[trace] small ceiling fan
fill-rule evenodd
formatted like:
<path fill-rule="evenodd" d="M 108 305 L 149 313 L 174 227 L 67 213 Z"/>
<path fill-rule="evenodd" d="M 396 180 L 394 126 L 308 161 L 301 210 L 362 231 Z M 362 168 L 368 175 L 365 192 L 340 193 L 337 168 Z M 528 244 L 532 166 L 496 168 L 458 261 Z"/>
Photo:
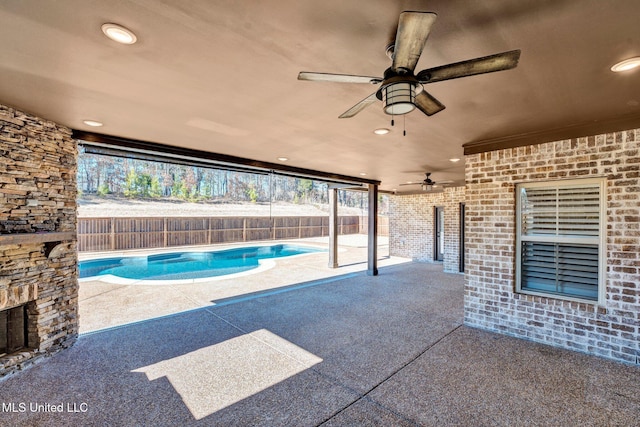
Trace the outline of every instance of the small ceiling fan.
<path fill-rule="evenodd" d="M 405 11 L 400 14 L 395 42 L 387 48 L 387 54 L 392 60 L 392 65 L 384 73 L 384 77 L 376 77 L 342 74 L 307 72 L 299 72 L 298 80 L 346 83 L 358 83 L 381 84 L 378 90 L 362 100 L 339 116 L 339 118 L 351 118 L 378 99 L 383 102 L 383 109 L 386 114 L 393 115 L 407 114 L 417 108 L 430 117 L 446 107 L 424 89 L 423 85 L 434 82 L 511 69 L 517 66 L 521 50 L 515 50 L 422 70 L 415 75 L 414 71 L 436 17 L 436 13 L 426 12 Z"/>
<path fill-rule="evenodd" d="M 430 191 L 438 184 L 430 178 L 431 174 L 430 172 L 426 173 L 425 172 L 426 178 L 426 179 L 421 182 L 410 183 L 400 184 L 400 186 L 415 185 L 421 185 L 421 189 L 424 191 Z M 450 183 L 453 181 L 443 181 L 439 183 L 441 184 L 445 184 Z"/>

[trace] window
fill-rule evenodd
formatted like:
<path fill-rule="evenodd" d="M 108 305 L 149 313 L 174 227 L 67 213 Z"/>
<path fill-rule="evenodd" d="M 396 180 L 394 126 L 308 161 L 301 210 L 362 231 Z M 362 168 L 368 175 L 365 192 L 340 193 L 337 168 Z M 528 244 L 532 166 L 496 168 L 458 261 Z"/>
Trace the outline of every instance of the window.
<path fill-rule="evenodd" d="M 517 261 L 516 276 L 516 288 L 518 292 L 583 301 L 595 301 L 604 302 L 604 246 L 603 241 L 605 233 L 605 180 L 599 178 L 578 180 L 520 184 L 516 187 L 517 233 L 516 257 Z"/>
<path fill-rule="evenodd" d="M 15 352 L 27 346 L 26 333 L 26 311 L 25 306 L 19 306 L 11 309 L 0 311 L 0 356 Z"/>

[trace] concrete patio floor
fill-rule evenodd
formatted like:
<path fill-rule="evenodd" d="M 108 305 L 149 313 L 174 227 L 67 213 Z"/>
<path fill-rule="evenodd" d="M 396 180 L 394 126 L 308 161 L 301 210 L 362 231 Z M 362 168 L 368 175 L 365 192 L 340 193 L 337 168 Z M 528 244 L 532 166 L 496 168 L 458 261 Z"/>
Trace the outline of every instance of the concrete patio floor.
<path fill-rule="evenodd" d="M 640 417 L 640 372 L 638 368 L 462 326 L 463 310 L 463 275 L 442 273 L 441 265 L 415 263 L 381 266 L 379 276 L 371 277 L 361 271 L 333 270 L 339 277 L 304 280 L 302 272 L 319 269 L 309 257 L 306 268 L 275 268 L 261 278 L 277 281 L 278 276 L 300 277 L 297 282 L 216 299 L 209 298 L 220 283 L 204 285 L 196 291 L 190 286 L 141 287 L 134 304 L 147 303 L 144 318 L 106 317 L 101 328 L 96 315 L 91 331 L 84 332 L 73 347 L 0 382 L 0 425 L 44 426 L 139 425 L 294 426 L 539 425 L 578 426 L 638 425 Z M 119 312 L 122 294 L 112 289 L 109 310 Z M 85 304 L 99 296 L 85 295 Z"/>

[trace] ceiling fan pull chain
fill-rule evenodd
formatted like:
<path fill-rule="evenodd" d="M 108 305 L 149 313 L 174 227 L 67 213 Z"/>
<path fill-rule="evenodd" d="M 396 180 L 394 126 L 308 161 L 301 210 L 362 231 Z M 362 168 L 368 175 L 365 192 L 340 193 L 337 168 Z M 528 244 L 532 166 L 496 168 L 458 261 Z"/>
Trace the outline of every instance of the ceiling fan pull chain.
<path fill-rule="evenodd" d="M 406 136 L 406 115 L 403 115 L 403 136 Z"/>
<path fill-rule="evenodd" d="M 391 126 L 394 126 L 395 122 L 394 124 L 394 116 L 392 112 Z"/>

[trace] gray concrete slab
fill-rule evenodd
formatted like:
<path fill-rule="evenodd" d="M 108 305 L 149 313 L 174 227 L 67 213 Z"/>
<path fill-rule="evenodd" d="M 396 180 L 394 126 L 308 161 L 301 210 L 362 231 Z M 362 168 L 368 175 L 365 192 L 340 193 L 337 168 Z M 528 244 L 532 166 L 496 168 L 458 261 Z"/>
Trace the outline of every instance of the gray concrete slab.
<path fill-rule="evenodd" d="M 378 277 L 359 275 L 344 281 L 335 281 L 307 289 L 303 292 L 288 292 L 229 305 L 215 309 L 217 314 L 246 329 L 252 330 L 269 325 L 268 329 L 315 354 L 323 354 L 323 363 L 314 368 L 319 372 L 338 381 L 346 386 L 363 393 L 387 375 L 398 369 L 410 358 L 460 324 L 462 315 L 460 276 L 455 287 L 448 283 L 447 276 L 439 271 L 440 266 L 433 266 L 429 272 L 431 285 L 425 287 L 424 266 L 410 265 L 399 275 L 399 267 L 381 271 Z"/>
<path fill-rule="evenodd" d="M 490 425 L 509 426 L 528 425 L 563 426 L 640 426 L 640 371 L 637 367 L 620 364 L 579 353 L 547 346 L 462 326 L 453 331 L 397 374 L 369 394 L 367 398 L 422 425 Z"/>
<path fill-rule="evenodd" d="M 157 316 L 122 325 L 109 325 L 82 335 L 71 349 L 46 359 L 34 367 L 0 381 L 0 425 L 115 425 L 333 426 L 498 425 L 636 425 L 639 418 L 640 369 L 462 326 L 463 275 L 441 273 L 441 265 L 411 263 L 380 268 L 380 276 L 370 277 L 362 271 L 346 271 L 345 276 L 260 289 L 221 298 L 203 288 L 195 299 L 189 287 L 170 287 L 179 297 L 175 313 L 167 314 L 172 298 L 158 299 Z M 145 290 L 145 299 L 154 298 L 154 287 Z M 195 307 L 185 310 L 184 299 Z M 165 287 L 155 287 L 157 293 L 166 292 Z M 288 273 L 300 277 L 294 269 Z"/>
<path fill-rule="evenodd" d="M 406 418 L 401 414 L 396 413 L 368 399 L 361 399 L 344 409 L 322 424 L 323 427 L 344 426 L 374 426 L 387 427 L 391 426 L 396 427 L 415 427 L 415 422 Z"/>

